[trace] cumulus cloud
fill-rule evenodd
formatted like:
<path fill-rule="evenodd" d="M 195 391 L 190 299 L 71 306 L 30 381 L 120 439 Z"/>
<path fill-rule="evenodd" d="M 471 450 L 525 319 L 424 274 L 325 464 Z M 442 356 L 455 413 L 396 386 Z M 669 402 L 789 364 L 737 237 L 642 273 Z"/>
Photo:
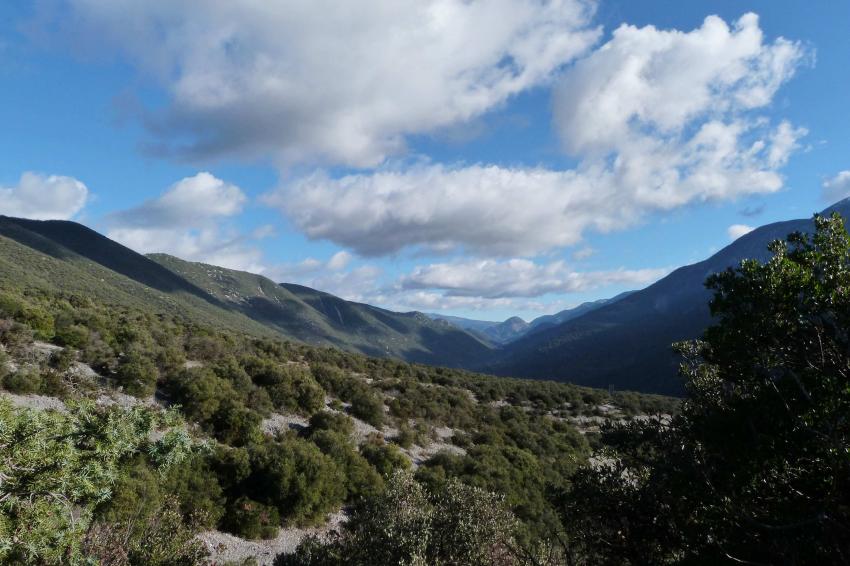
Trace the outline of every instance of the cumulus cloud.
<path fill-rule="evenodd" d="M 169 253 L 184 259 L 209 263 L 229 268 L 260 272 L 265 269 L 260 250 L 252 246 L 250 242 L 267 237 L 271 233 L 268 226 L 259 227 L 252 235 L 245 235 L 227 227 L 224 222 L 242 211 L 246 197 L 239 187 L 226 182 L 205 171 L 177 182 L 158 197 L 147 201 L 136 207 L 114 213 L 107 217 L 107 236 L 141 253 L 162 252 Z"/>
<path fill-rule="evenodd" d="M 125 227 L 142 228 L 172 228 L 184 225 L 188 222 L 203 222 L 217 218 L 232 216 L 240 213 L 247 198 L 239 187 L 228 183 L 207 172 L 200 172 L 193 176 L 185 178 L 174 184 L 160 196 L 131 209 L 115 213 L 111 217 L 112 221 Z"/>
<path fill-rule="evenodd" d="M 146 124 L 163 151 L 191 157 L 205 157 L 229 154 L 254 156 L 271 154 L 285 163 L 319 160 L 369 167 L 404 148 L 406 135 L 427 133 L 473 119 L 505 102 L 510 96 L 548 81 L 564 65 L 596 43 L 601 31 L 590 24 L 595 3 L 585 0 L 367 0 L 355 3 L 335 0 L 257 2 L 253 0 L 211 0 L 201 8 L 192 0 L 67 0 L 73 10 L 73 25 L 115 45 L 165 85 L 171 100 L 165 111 L 148 114 Z"/>
<path fill-rule="evenodd" d="M 656 138 L 680 141 L 684 130 L 700 119 L 727 121 L 730 113 L 768 106 L 779 87 L 792 76 L 804 55 L 800 45 L 781 38 L 766 45 L 756 14 L 743 15 L 731 28 L 717 16 L 707 17 L 701 27 L 689 32 L 623 25 L 614 31 L 612 39 L 580 62 L 568 72 L 558 89 L 555 101 L 556 120 L 565 145 L 572 153 L 605 155 L 613 151 L 621 153 L 627 144 Z M 768 154 L 767 163 L 781 163 L 795 140 L 793 130 L 781 127 L 772 143 L 773 155 Z"/>
<path fill-rule="evenodd" d="M 74 217 L 86 204 L 89 192 L 85 184 L 72 177 L 26 172 L 21 175 L 17 185 L 10 187 L 0 186 L 0 214 L 17 217 L 33 219 L 57 219 L 66 220 Z"/>
<path fill-rule="evenodd" d="M 415 246 L 440 250 L 460 248 L 485 256 L 532 255 L 579 242 L 588 230 L 603 232 L 630 227 L 651 212 L 668 210 L 693 203 L 734 199 L 742 196 L 775 192 L 784 185 L 780 172 L 806 131 L 783 120 L 774 125 L 758 114 L 806 57 L 802 46 L 781 38 L 766 44 L 755 15 L 747 14 L 731 27 L 717 17 L 707 18 L 701 27 L 688 33 L 624 26 L 615 31 L 611 40 L 567 70 L 554 97 L 555 119 L 566 149 L 578 159 L 577 168 L 558 172 L 541 168 L 417 163 L 401 167 L 388 165 L 372 172 L 334 178 L 321 171 L 289 183 L 266 196 L 266 202 L 283 210 L 308 237 L 333 241 L 365 255 L 382 255 Z"/>
<path fill-rule="evenodd" d="M 824 199 L 831 203 L 841 200 L 850 196 L 850 170 L 844 170 L 832 177 L 825 180 L 822 185 Z"/>
<path fill-rule="evenodd" d="M 740 224 L 736 224 L 728 227 L 727 232 L 729 239 L 733 241 L 750 232 L 754 230 L 755 228 L 751 226 Z"/>
<path fill-rule="evenodd" d="M 670 269 L 649 269 L 578 272 L 572 270 L 563 260 L 542 264 L 523 259 L 511 259 L 504 261 L 484 260 L 433 264 L 415 268 L 412 273 L 402 278 L 400 282 L 401 289 L 435 289 L 443 291 L 446 296 L 479 297 L 494 299 L 512 297 L 537 297 L 551 293 L 569 293 L 587 291 L 615 284 L 641 287 L 658 279 L 669 273 Z"/>

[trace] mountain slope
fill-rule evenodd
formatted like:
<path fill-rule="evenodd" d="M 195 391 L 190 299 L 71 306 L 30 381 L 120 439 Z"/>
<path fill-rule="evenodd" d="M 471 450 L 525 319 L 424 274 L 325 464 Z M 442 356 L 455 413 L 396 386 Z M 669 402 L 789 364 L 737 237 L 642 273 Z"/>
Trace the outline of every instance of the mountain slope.
<path fill-rule="evenodd" d="M 0 216 L 0 287 L 17 288 L 35 292 L 39 290 L 75 294 L 108 305 L 132 307 L 158 313 L 176 314 L 200 323 L 266 336 L 274 334 L 272 330 L 242 315 L 177 275 L 145 257 L 77 223 L 66 221 L 36 221 Z"/>
<path fill-rule="evenodd" d="M 600 387 L 614 386 L 619 389 L 672 394 L 682 394 L 682 386 L 677 377 L 678 359 L 671 350 L 672 342 L 699 337 L 710 321 L 708 302 L 711 295 L 703 285 L 707 276 L 735 265 L 745 258 L 765 259 L 770 255 L 766 248 L 770 241 L 783 238 L 792 231 L 812 231 L 812 221 L 807 219 L 773 223 L 750 232 L 706 260 L 679 269 L 647 288 L 556 326 L 529 334 L 505 347 L 493 362 L 478 367 L 502 375 L 565 380 L 579 384 Z M 850 213 L 850 203 L 843 201 L 823 212 L 838 211 L 846 216 Z"/>
<path fill-rule="evenodd" d="M 263 276 L 199 263 L 188 262 L 165 254 L 151 254 L 150 258 L 245 315 L 287 336 L 310 344 L 334 346 L 375 356 L 394 357 L 414 362 L 460 367 L 488 357 L 491 351 L 485 343 L 468 333 L 446 322 L 432 320 L 420 313 L 398 313 L 359 303 L 351 302 L 329 294 L 295 284 L 276 284 Z"/>
<path fill-rule="evenodd" d="M 563 323 L 581 316 L 587 313 L 626 297 L 635 291 L 627 291 L 610 298 L 602 299 L 586 302 L 572 308 L 563 310 L 552 315 L 544 315 L 534 319 L 530 324 L 526 332 L 527 333 L 537 332 Z"/>
<path fill-rule="evenodd" d="M 184 261 L 161 255 L 149 257 L 139 254 L 82 225 L 67 221 L 37 221 L 0 216 L 0 287 L 78 295 L 105 305 L 131 307 L 155 313 L 175 314 L 197 323 L 262 336 L 277 336 L 314 344 L 331 345 L 370 355 L 399 358 L 408 361 L 460 367 L 467 360 L 480 360 L 490 354 L 490 348 L 475 337 L 444 322 L 432 321 L 418 313 L 397 313 L 349 302 L 299 286 L 280 286 L 263 277 Z"/>

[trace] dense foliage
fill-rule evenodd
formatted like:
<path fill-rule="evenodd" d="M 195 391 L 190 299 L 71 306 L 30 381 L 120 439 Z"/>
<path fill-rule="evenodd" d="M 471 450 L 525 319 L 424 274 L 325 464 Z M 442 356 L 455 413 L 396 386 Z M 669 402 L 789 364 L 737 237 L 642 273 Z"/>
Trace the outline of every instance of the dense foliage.
<path fill-rule="evenodd" d="M 277 566 L 329 566 L 342 563 L 360 566 L 387 565 L 431 566 L 452 565 L 486 566 L 500 564 L 517 564 L 513 549 L 516 521 L 498 496 L 453 480 L 437 491 L 428 491 L 409 474 L 399 471 L 390 477 L 385 491 L 360 503 L 353 511 L 350 519 L 331 541 L 325 542 L 313 537 L 304 541 L 294 555 L 279 557 Z"/>
<path fill-rule="evenodd" d="M 840 216 L 815 218 L 815 234 L 794 234 L 771 245 L 773 256 L 768 262 L 746 261 L 739 267 L 710 277 L 707 284 L 716 293 L 710 306 L 717 322 L 705 333 L 704 340 L 678 345 L 685 358 L 683 369 L 690 395 L 680 415 L 668 426 L 652 421 L 609 429 L 604 440 L 617 448 L 575 476 L 572 486 L 556 498 L 571 537 L 571 551 L 581 563 L 657 563 L 843 564 L 850 560 L 850 330 L 850 240 Z"/>
<path fill-rule="evenodd" d="M 17 287 L 6 283 L 0 291 L 0 383 L 10 393 L 50 395 L 73 407 L 78 400 L 110 398 L 128 407 L 127 415 L 157 413 L 144 407 L 174 406 L 188 422 L 196 443 L 207 447 L 164 469 L 155 453 L 142 448 L 129 450 L 113 462 L 108 477 L 91 484 L 110 496 L 87 502 L 89 518 L 74 525 L 74 554 L 98 557 L 103 564 L 191 563 L 203 554 L 192 538 L 200 530 L 219 529 L 247 538 L 274 538 L 281 526 L 320 526 L 331 513 L 385 496 L 386 479 L 417 464 L 416 481 L 429 495 L 428 509 L 442 509 L 433 494 L 457 492 L 458 480 L 479 494 L 496 493 L 519 520 L 510 534 L 518 547 L 532 547 L 563 532 L 563 526 L 547 492 L 568 487 L 571 474 L 590 455 L 590 442 L 575 429 L 583 418 L 593 427 L 611 409 L 622 419 L 634 414 L 675 411 L 676 401 L 662 397 L 606 392 L 556 383 L 512 380 L 304 346 L 240 332 L 228 332 L 194 323 L 174 314 L 112 304 L 78 294 Z M 25 418 L 64 419 L 65 412 L 28 411 Z M 113 419 L 128 419 L 116 408 Z"/>
<path fill-rule="evenodd" d="M 91 402 L 71 405 L 67 413 L 15 409 L 7 400 L 0 399 L 0 552 L 0 563 L 17 562 L 53 564 L 80 562 L 84 556 L 83 543 L 96 508 L 112 499 L 123 461 L 142 452 L 160 471 L 179 463 L 189 450 L 189 438 L 174 414 L 139 408 L 130 410 L 96 408 Z M 152 432 L 167 426 L 156 441 L 151 440 Z"/>

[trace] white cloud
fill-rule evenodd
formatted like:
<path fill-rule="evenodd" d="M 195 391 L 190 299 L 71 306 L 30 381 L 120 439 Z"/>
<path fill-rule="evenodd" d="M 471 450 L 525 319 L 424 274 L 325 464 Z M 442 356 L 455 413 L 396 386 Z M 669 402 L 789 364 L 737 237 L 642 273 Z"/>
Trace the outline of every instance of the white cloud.
<path fill-rule="evenodd" d="M 107 236 L 141 253 L 165 252 L 187 260 L 204 262 L 224 267 L 261 273 L 265 269 L 261 251 L 251 245 L 252 241 L 270 236 L 269 226 L 262 226 L 249 236 L 243 235 L 223 224 L 227 219 L 240 213 L 246 200 L 244 193 L 236 186 L 225 182 L 205 171 L 177 182 L 157 198 L 149 200 L 134 208 L 114 213 L 107 217 Z"/>
<path fill-rule="evenodd" d="M 534 311 L 542 313 L 554 313 L 574 305 L 561 300 L 543 301 L 509 298 L 485 298 L 461 296 L 447 296 L 440 292 L 424 291 L 409 291 L 409 292 L 378 295 L 373 297 L 375 304 L 380 304 L 387 308 L 402 312 L 415 310 L 429 312 L 476 311 L 488 312 L 496 309 L 513 313 Z"/>
<path fill-rule="evenodd" d="M 754 230 L 755 228 L 751 226 L 740 224 L 736 224 L 728 227 L 727 232 L 729 239 L 733 241 L 750 232 Z"/>
<path fill-rule="evenodd" d="M 823 182 L 823 195 L 824 199 L 831 203 L 834 203 L 850 196 L 850 170 L 844 170 Z"/>
<path fill-rule="evenodd" d="M 0 214 L 9 216 L 43 220 L 48 219 L 58 219 L 65 220 L 73 218 L 86 204 L 89 194 L 87 187 L 80 181 L 71 177 L 54 175 L 47 175 L 31 172 L 26 172 L 21 175 L 18 185 L 10 187 L 0 186 Z"/>
<path fill-rule="evenodd" d="M 542 264 L 523 259 L 511 259 L 505 261 L 483 260 L 433 264 L 415 268 L 413 272 L 400 280 L 401 288 L 407 290 L 440 290 L 447 296 L 476 297 L 493 299 L 513 297 L 537 297 L 551 293 L 570 293 L 592 290 L 615 284 L 641 287 L 658 279 L 669 273 L 670 268 L 579 272 L 572 270 L 563 260 Z"/>
<path fill-rule="evenodd" d="M 378 165 L 386 156 L 403 150 L 406 135 L 427 133 L 472 119 L 505 102 L 510 96 L 550 80 L 559 69 L 596 43 L 601 30 L 590 27 L 595 2 L 587 0 L 366 0 L 359 2 L 332 0 L 258 2 L 254 0 L 210 0 L 201 8 L 192 0 L 71 0 L 75 30 L 87 37 L 100 37 L 116 46 L 165 85 L 172 101 L 164 112 L 150 114 L 145 122 L 162 150 L 192 157 L 232 154 L 253 156 L 271 154 L 285 163 L 319 160 L 361 166 Z"/>
<path fill-rule="evenodd" d="M 345 251 L 339 251 L 333 255 L 327 264 L 328 268 L 332 270 L 342 270 L 346 268 L 352 258 L 351 254 Z"/>
<path fill-rule="evenodd" d="M 588 230 L 603 232 L 630 227 L 651 212 L 669 210 L 689 204 L 775 192 L 784 185 L 780 171 L 806 131 L 783 121 L 774 126 L 756 111 L 770 103 L 778 87 L 789 78 L 805 56 L 800 45 L 781 39 L 765 44 L 755 15 L 746 15 L 730 29 L 720 18 L 711 17 L 699 28 L 688 33 L 624 26 L 616 30 L 611 40 L 567 71 L 555 95 L 556 123 L 566 147 L 579 161 L 575 170 L 555 171 L 540 168 L 475 165 L 446 166 L 421 162 L 401 167 L 387 165 L 371 173 L 333 178 L 321 171 L 294 181 L 266 196 L 266 202 L 283 210 L 309 238 L 328 239 L 365 255 L 382 255 L 413 246 L 445 251 L 460 248 L 485 256 L 533 255 L 579 242 Z"/>
<path fill-rule="evenodd" d="M 800 45 L 781 38 L 766 45 L 755 14 L 746 14 L 730 27 L 717 16 L 707 17 L 701 27 L 689 32 L 623 25 L 614 31 L 610 41 L 581 61 L 567 73 L 559 87 L 555 100 L 556 121 L 567 149 L 576 154 L 607 154 L 612 151 L 620 153 L 625 145 L 645 138 L 664 139 L 673 136 L 673 141 L 680 142 L 683 131 L 702 118 L 707 121 L 724 120 L 732 113 L 768 106 L 780 84 L 790 79 L 804 54 Z M 781 139 L 773 142 L 778 154 L 768 161 L 781 162 L 795 138 L 788 129 L 781 131 Z"/>
<path fill-rule="evenodd" d="M 112 222 L 124 227 L 145 228 L 179 228 L 184 225 L 232 216 L 240 213 L 247 198 L 238 186 L 227 183 L 207 172 L 200 172 L 193 176 L 185 178 L 174 184 L 160 196 L 131 209 L 115 213 L 111 217 Z"/>

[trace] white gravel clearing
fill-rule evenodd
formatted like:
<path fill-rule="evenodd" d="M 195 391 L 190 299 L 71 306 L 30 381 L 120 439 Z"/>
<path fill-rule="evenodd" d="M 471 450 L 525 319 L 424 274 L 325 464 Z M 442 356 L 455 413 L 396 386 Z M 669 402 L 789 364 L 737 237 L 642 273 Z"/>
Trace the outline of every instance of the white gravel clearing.
<path fill-rule="evenodd" d="M 274 413 L 261 422 L 261 429 L 264 433 L 272 435 L 289 430 L 299 431 L 309 427 L 309 421 L 303 417 L 294 414 L 278 413 Z"/>
<path fill-rule="evenodd" d="M 321 527 L 305 528 L 284 528 L 280 530 L 278 536 L 273 539 L 265 540 L 247 540 L 219 531 L 208 531 L 200 534 L 196 537 L 204 543 L 210 552 L 213 564 L 220 565 L 230 561 L 240 564 L 248 558 L 254 557 L 260 566 L 271 566 L 278 555 L 292 553 L 306 536 L 311 535 L 322 536 L 335 529 L 348 518 L 345 513 L 341 511 L 329 516 L 328 522 Z"/>
<path fill-rule="evenodd" d="M 13 405 L 17 407 L 39 410 L 56 410 L 64 413 L 67 409 L 64 403 L 58 398 L 33 394 L 23 395 L 16 394 L 5 391 L 0 391 L 0 396 L 10 400 Z"/>

